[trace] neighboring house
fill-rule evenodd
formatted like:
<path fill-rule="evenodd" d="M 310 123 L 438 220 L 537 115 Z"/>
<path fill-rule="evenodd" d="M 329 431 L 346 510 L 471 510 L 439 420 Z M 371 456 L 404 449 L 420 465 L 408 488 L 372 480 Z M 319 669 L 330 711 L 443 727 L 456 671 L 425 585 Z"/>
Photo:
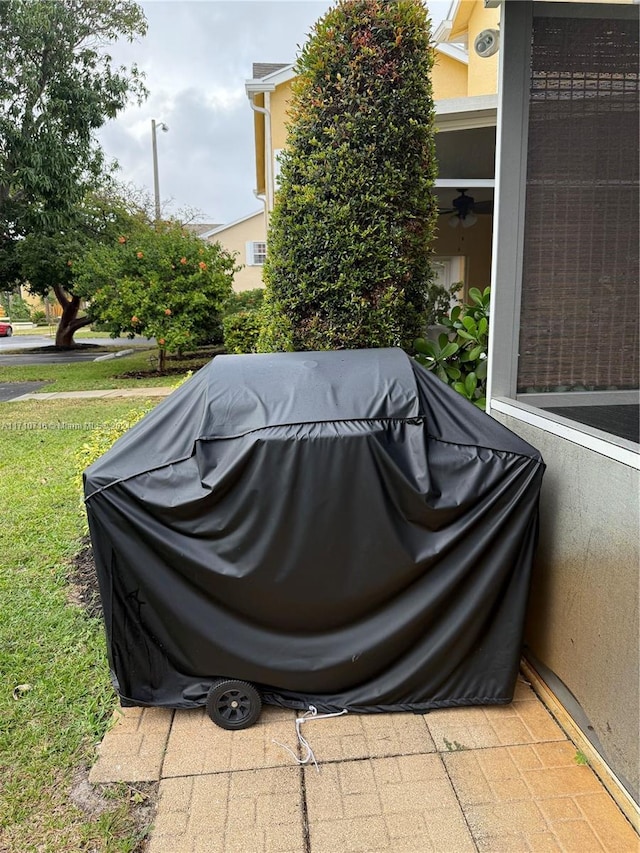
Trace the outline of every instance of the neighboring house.
<path fill-rule="evenodd" d="M 19 291 L 19 295 L 29 307 L 32 314 L 35 312 L 44 312 L 47 322 L 52 323 L 61 317 L 62 313 L 62 308 L 51 290 L 50 295 L 46 300 L 41 297 L 30 292 L 26 286 L 20 284 Z"/>
<path fill-rule="evenodd" d="M 497 105 L 497 54 L 485 60 L 466 49 L 480 31 L 498 27 L 499 11 L 483 7 L 482 2 L 453 1 L 447 19 L 433 35 L 437 44 L 433 80 L 437 128 L 436 147 L 439 169 L 436 191 L 442 212 L 434 245 L 435 267 L 439 282 L 446 286 L 462 280 L 467 285 L 483 288 L 489 284 L 491 271 L 492 218 L 489 212 L 493 201 L 496 111 Z M 291 96 L 291 83 L 295 76 L 294 65 L 257 63 L 253 67 L 253 78 L 245 83 L 254 114 L 256 194 L 265 200 L 265 218 L 273 208 L 278 176 L 278 154 L 287 144 L 287 111 Z M 452 214 L 452 202 L 462 188 L 478 202 L 477 215 L 464 221 Z"/>
<path fill-rule="evenodd" d="M 199 234 L 201 238 L 210 242 L 219 242 L 223 248 L 233 254 L 242 268 L 235 274 L 233 287 L 236 292 L 262 287 L 262 268 L 266 255 L 266 229 L 264 212 L 260 210 L 228 224 L 214 227 Z"/>
<path fill-rule="evenodd" d="M 488 399 L 491 414 L 540 450 L 548 466 L 541 495 L 541 533 L 525 637 L 527 657 L 590 738 L 637 803 L 640 762 L 639 496 L 640 492 L 639 400 L 638 139 L 639 101 L 638 6 L 625 3 L 521 2 L 502 4 L 494 256 Z"/>

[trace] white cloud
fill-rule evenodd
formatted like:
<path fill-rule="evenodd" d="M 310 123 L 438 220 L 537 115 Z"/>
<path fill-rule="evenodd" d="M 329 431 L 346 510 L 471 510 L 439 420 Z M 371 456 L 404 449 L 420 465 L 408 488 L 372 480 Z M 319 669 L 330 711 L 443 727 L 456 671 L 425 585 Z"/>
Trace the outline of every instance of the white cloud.
<path fill-rule="evenodd" d="M 238 87 L 232 88 L 227 88 L 217 85 L 214 89 L 203 93 L 205 103 L 210 107 L 216 110 L 227 112 L 235 110 L 238 106 L 246 104 L 246 97 L 244 91 L 239 90 Z"/>
<path fill-rule="evenodd" d="M 209 222 L 229 222 L 258 208 L 254 194 L 253 117 L 244 88 L 245 80 L 251 77 L 253 62 L 294 62 L 299 45 L 303 44 L 314 22 L 333 4 L 311 0 L 190 0 L 183 2 L 152 1 L 142 3 L 150 29 L 142 42 L 116 44 L 110 51 L 116 64 L 137 64 L 145 73 L 150 96 L 142 106 L 131 105 L 100 131 L 99 137 L 109 160 L 115 157 L 121 165 L 120 179 L 153 191 L 151 144 L 151 118 L 167 123 L 170 132 L 157 134 L 161 198 L 172 198 L 172 211 L 187 207 L 200 209 Z M 430 4 L 436 22 L 435 8 L 449 6 L 443 2 Z"/>

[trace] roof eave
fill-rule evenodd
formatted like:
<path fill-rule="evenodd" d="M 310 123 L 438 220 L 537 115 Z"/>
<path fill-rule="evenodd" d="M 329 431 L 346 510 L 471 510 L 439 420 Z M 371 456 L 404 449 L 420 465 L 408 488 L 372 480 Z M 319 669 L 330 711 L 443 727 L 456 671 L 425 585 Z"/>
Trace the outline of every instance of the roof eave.
<path fill-rule="evenodd" d="M 259 215 L 264 215 L 264 210 L 258 210 L 237 219 L 231 222 L 220 225 L 213 229 L 198 235 L 202 239 L 206 239 L 224 231 L 232 227 L 240 224 L 250 219 Z"/>
<path fill-rule="evenodd" d="M 440 43 L 435 46 L 435 50 L 452 59 L 465 65 L 469 65 L 469 59 L 468 52 L 463 48 L 457 45 L 453 44 Z"/>
<path fill-rule="evenodd" d="M 277 87 L 283 83 L 288 82 L 296 76 L 293 64 L 290 64 L 261 78 L 249 79 L 245 81 L 245 90 L 250 98 L 255 94 L 269 92 L 274 92 Z"/>

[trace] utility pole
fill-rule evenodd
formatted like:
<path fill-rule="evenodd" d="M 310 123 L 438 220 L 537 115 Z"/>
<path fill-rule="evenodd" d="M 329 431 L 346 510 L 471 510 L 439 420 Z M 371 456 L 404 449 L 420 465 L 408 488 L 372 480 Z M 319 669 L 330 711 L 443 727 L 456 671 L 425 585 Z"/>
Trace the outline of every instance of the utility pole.
<path fill-rule="evenodd" d="M 160 202 L 159 179 L 158 166 L 157 143 L 157 126 L 164 132 L 168 131 L 168 126 L 163 122 L 156 123 L 156 119 L 151 119 L 152 137 L 153 169 L 155 208 L 155 220 L 157 224 L 160 220 L 161 213 Z"/>

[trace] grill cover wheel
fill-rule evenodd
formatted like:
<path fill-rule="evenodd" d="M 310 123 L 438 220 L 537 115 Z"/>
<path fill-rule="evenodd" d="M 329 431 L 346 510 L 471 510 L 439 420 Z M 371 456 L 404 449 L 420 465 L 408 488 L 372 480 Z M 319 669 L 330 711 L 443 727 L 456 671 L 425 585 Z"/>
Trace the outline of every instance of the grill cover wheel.
<path fill-rule="evenodd" d="M 247 728 L 255 724 L 260 716 L 262 705 L 260 695 L 254 686 L 245 681 L 224 679 L 217 682 L 212 686 L 209 692 L 206 705 L 207 714 L 214 723 L 225 730 L 239 730 Z"/>

